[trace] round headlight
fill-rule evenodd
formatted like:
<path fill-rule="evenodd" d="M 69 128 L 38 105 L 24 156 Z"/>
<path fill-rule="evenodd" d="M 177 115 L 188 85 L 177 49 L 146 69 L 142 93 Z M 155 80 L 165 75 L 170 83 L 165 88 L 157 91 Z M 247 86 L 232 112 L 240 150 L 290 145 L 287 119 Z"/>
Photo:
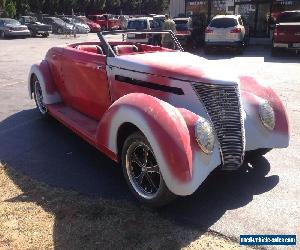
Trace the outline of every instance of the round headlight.
<path fill-rule="evenodd" d="M 273 130 L 275 126 L 275 115 L 274 110 L 268 101 L 264 100 L 266 101 L 261 102 L 259 106 L 259 115 L 262 122 L 265 127 L 270 130 Z"/>
<path fill-rule="evenodd" d="M 211 154 L 213 151 L 215 138 L 212 126 L 211 126 L 210 122 L 205 119 L 201 117 L 200 116 L 195 125 L 195 136 L 198 143 L 203 152 L 204 152 L 207 154 Z"/>

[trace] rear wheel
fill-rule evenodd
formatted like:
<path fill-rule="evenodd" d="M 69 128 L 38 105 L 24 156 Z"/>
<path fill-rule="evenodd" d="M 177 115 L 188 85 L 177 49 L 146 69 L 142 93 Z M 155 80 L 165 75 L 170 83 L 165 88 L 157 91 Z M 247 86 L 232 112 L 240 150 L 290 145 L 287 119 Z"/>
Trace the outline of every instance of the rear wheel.
<path fill-rule="evenodd" d="M 280 54 L 280 50 L 278 48 L 272 47 L 271 53 L 272 57 L 273 55 L 274 57 L 279 55 Z"/>
<path fill-rule="evenodd" d="M 5 32 L 4 31 L 0 31 L 0 38 L 3 39 L 5 38 Z"/>
<path fill-rule="evenodd" d="M 244 48 L 244 46 L 242 45 L 236 48 L 236 53 L 239 55 L 243 54 Z"/>
<path fill-rule="evenodd" d="M 36 32 L 30 29 L 30 36 L 32 37 L 36 37 Z"/>
<path fill-rule="evenodd" d="M 39 81 L 37 77 L 35 75 L 33 78 L 33 82 L 32 82 L 34 90 L 34 97 L 36 104 L 37 108 L 39 112 L 43 117 L 47 117 L 48 115 L 48 111 L 47 107 L 44 102 L 43 97 L 42 89 Z"/>
<path fill-rule="evenodd" d="M 203 49 L 205 54 L 208 54 L 206 55 L 211 54 L 211 48 L 209 46 L 205 45 Z"/>
<path fill-rule="evenodd" d="M 123 172 L 128 185 L 135 196 L 138 200 L 149 206 L 153 207 L 157 207 L 162 206 L 168 203 L 173 200 L 176 196 L 171 192 L 170 192 L 165 183 L 161 174 L 159 166 L 152 149 L 149 143 L 145 137 L 141 132 L 135 132 L 126 139 L 122 151 L 122 158 Z"/>

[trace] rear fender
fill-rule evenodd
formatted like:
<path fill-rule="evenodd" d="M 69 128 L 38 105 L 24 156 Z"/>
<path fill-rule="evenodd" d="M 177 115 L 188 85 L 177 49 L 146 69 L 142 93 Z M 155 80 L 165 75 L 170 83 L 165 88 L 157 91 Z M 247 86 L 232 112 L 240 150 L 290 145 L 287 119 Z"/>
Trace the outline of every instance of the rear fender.
<path fill-rule="evenodd" d="M 32 100 L 33 96 L 34 89 L 33 76 L 35 75 L 38 79 L 42 90 L 43 96 L 43 102 L 46 104 L 52 104 L 61 102 L 61 97 L 59 93 L 58 92 L 52 77 L 47 61 L 43 60 L 40 64 L 36 64 L 32 65 L 32 66 L 29 73 L 28 82 L 28 88 L 29 96 Z"/>
<path fill-rule="evenodd" d="M 194 131 L 186 122 L 188 111 L 182 111 L 163 101 L 154 97 L 145 94 L 133 93 L 122 97 L 115 102 L 105 114 L 99 125 L 96 139 L 99 149 L 104 146 L 114 153 L 119 154 L 117 142 L 119 128 L 125 123 L 130 123 L 134 125 L 145 135 L 153 150 L 159 165 L 161 173 L 168 188 L 174 193 L 178 195 L 188 195 L 194 192 L 206 177 L 211 170 L 220 164 L 219 150 L 217 148 L 214 156 L 216 160 L 207 159 L 204 157 L 199 160 L 202 154 L 199 154 L 200 148 L 195 144 Z M 191 124 L 198 116 L 192 113 Z M 210 162 L 212 167 L 208 167 L 208 162 Z"/>

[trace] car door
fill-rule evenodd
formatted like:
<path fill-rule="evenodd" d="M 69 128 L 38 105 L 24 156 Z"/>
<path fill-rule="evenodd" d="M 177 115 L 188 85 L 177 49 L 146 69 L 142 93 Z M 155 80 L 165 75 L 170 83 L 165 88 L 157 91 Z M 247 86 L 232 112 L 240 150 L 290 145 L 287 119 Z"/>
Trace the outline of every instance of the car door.
<path fill-rule="evenodd" d="M 105 111 L 107 110 L 111 103 L 106 70 L 106 56 L 104 55 L 82 51 L 68 47 L 64 49 L 63 57 L 62 72 L 64 81 L 63 86 L 65 93 L 66 103 L 78 111 L 96 120 L 100 120 Z"/>

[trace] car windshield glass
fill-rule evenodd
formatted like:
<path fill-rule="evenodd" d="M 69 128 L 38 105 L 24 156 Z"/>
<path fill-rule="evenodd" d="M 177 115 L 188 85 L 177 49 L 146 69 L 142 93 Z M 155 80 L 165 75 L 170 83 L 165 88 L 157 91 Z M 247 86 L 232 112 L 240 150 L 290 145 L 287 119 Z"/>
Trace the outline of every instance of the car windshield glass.
<path fill-rule="evenodd" d="M 75 17 L 74 22 L 80 24 L 86 24 L 86 21 L 84 19 L 78 18 Z"/>
<path fill-rule="evenodd" d="M 58 18 L 53 18 L 53 21 L 58 24 L 63 25 L 65 25 L 65 23 L 62 19 Z"/>
<path fill-rule="evenodd" d="M 236 19 L 230 18 L 215 18 L 217 19 L 213 19 L 210 23 L 209 25 L 210 27 L 219 28 L 227 28 L 236 26 L 238 24 Z"/>
<path fill-rule="evenodd" d="M 87 19 L 89 18 L 83 17 L 79 17 L 77 18 L 76 19 L 76 20 L 84 22 L 88 22 L 92 20 Z"/>
<path fill-rule="evenodd" d="M 132 20 L 128 22 L 128 29 L 133 29 L 140 30 L 147 29 L 147 21 L 145 20 Z"/>
<path fill-rule="evenodd" d="M 279 15 L 278 20 L 279 23 L 283 23 L 296 22 L 300 22 L 300 12 L 289 12 L 285 13 L 281 13 L 283 14 Z"/>
<path fill-rule="evenodd" d="M 37 21 L 38 20 L 34 17 L 24 17 L 24 21 L 27 23 L 33 23 Z"/>
<path fill-rule="evenodd" d="M 153 19 L 156 24 L 155 27 L 158 28 L 162 28 L 163 26 L 164 20 L 166 19 L 162 18 L 158 17 L 160 18 L 156 18 L 154 17 Z"/>
<path fill-rule="evenodd" d="M 13 19 L 9 20 L 5 20 L 5 25 L 16 25 L 14 26 L 19 25 L 20 25 L 22 24 L 18 21 Z"/>
<path fill-rule="evenodd" d="M 176 25 L 176 30 L 179 31 L 183 31 L 188 30 L 188 21 L 186 20 L 174 20 L 174 21 Z"/>

